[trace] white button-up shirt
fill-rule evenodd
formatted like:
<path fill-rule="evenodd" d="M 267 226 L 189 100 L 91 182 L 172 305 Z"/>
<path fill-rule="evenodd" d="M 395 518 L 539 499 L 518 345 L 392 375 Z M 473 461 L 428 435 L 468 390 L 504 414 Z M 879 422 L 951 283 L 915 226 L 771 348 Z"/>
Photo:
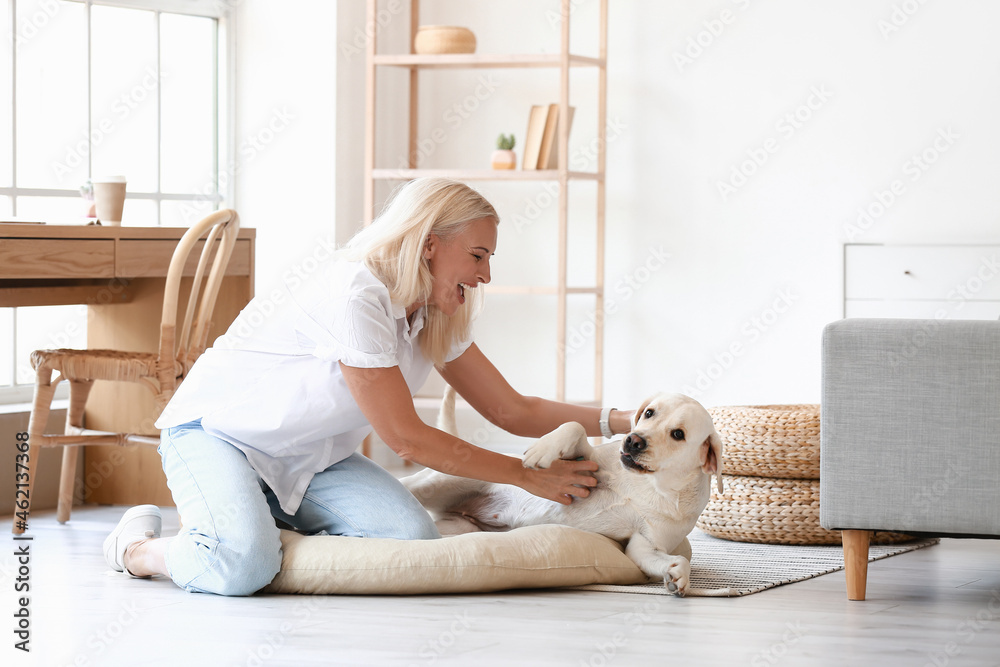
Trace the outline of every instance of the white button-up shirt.
<path fill-rule="evenodd" d="M 424 308 L 417 311 L 409 324 L 403 307 L 391 303 L 388 290 L 362 263 L 332 260 L 305 279 L 253 299 L 224 334 L 198 360 L 155 424 L 160 430 L 201 418 L 203 430 L 238 447 L 276 495 L 284 512 L 295 514 L 313 475 L 350 456 L 372 428 L 348 390 L 339 365 L 367 368 L 398 366 L 412 394 L 424 384 L 433 365 L 421 352 L 417 337 L 424 324 Z M 445 361 L 456 359 L 472 342 L 466 341 L 451 350 Z"/>

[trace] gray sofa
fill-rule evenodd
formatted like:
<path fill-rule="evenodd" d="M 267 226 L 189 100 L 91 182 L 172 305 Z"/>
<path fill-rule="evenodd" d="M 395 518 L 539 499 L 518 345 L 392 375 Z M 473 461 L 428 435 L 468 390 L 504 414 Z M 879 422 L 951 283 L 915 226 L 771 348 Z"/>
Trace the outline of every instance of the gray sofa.
<path fill-rule="evenodd" d="M 895 531 L 945 536 L 1000 537 L 1000 321 L 875 319 L 846 319 L 828 325 L 823 332 L 822 353 L 820 524 L 827 529 L 842 530 L 849 600 L 864 600 L 870 531 Z"/>

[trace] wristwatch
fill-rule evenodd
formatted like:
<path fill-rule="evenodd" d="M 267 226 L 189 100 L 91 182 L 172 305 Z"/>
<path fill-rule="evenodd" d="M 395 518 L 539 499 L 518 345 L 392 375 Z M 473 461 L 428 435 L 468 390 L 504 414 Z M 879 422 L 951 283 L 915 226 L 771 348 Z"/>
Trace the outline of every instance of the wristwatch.
<path fill-rule="evenodd" d="M 601 411 L 599 422 L 600 429 L 602 436 L 608 439 L 613 439 L 614 435 L 613 431 L 611 430 L 609 421 L 611 412 L 617 408 L 604 407 Z"/>

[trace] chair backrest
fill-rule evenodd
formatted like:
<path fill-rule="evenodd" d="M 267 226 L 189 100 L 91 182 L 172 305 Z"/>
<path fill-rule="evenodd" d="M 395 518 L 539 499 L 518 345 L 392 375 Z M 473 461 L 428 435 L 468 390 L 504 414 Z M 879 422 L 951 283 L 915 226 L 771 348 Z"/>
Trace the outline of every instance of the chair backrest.
<path fill-rule="evenodd" d="M 157 373 L 160 386 L 160 398 L 164 404 L 175 388 L 207 346 L 211 318 L 222 281 L 236 242 L 240 225 L 238 214 L 232 208 L 214 212 L 190 227 L 180 240 L 172 256 L 167 275 L 161 321 L 159 356 L 157 364 Z M 193 279 L 182 326 L 177 327 L 180 284 L 189 255 L 203 236 L 205 240 Z"/>

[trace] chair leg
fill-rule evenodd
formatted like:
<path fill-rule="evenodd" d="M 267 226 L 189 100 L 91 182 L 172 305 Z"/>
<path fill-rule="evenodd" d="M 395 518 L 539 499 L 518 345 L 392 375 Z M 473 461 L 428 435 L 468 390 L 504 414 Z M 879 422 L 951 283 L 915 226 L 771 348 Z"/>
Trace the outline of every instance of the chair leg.
<path fill-rule="evenodd" d="M 40 441 L 46 426 L 55 389 L 58 384 L 58 380 L 54 385 L 51 381 L 53 372 L 50 368 L 42 367 L 37 370 L 32 409 L 29 419 L 28 431 L 29 435 L 28 469 L 27 489 L 18 488 L 15 493 L 15 516 L 12 528 L 13 534 L 23 534 L 28 520 L 18 517 L 18 512 L 23 512 L 22 516 L 30 518 L 30 505 L 35 479 L 38 473 L 38 462 L 41 450 Z"/>
<path fill-rule="evenodd" d="M 868 557 L 871 531 L 861 530 L 843 530 L 842 535 L 848 599 L 855 601 L 865 601 L 868 563 Z"/>
<path fill-rule="evenodd" d="M 62 524 L 69 520 L 72 506 L 79 449 L 79 446 L 69 445 L 63 448 L 57 508 L 57 521 Z"/>
<path fill-rule="evenodd" d="M 57 519 L 58 523 L 64 523 L 69 520 L 74 497 L 77 464 L 80 446 L 69 445 L 64 447 L 63 451 L 58 498 Z M 84 410 L 93 382 L 92 380 L 70 380 L 70 391 L 69 408 L 67 414 L 65 433 L 70 434 L 79 429 L 83 429 Z"/>

